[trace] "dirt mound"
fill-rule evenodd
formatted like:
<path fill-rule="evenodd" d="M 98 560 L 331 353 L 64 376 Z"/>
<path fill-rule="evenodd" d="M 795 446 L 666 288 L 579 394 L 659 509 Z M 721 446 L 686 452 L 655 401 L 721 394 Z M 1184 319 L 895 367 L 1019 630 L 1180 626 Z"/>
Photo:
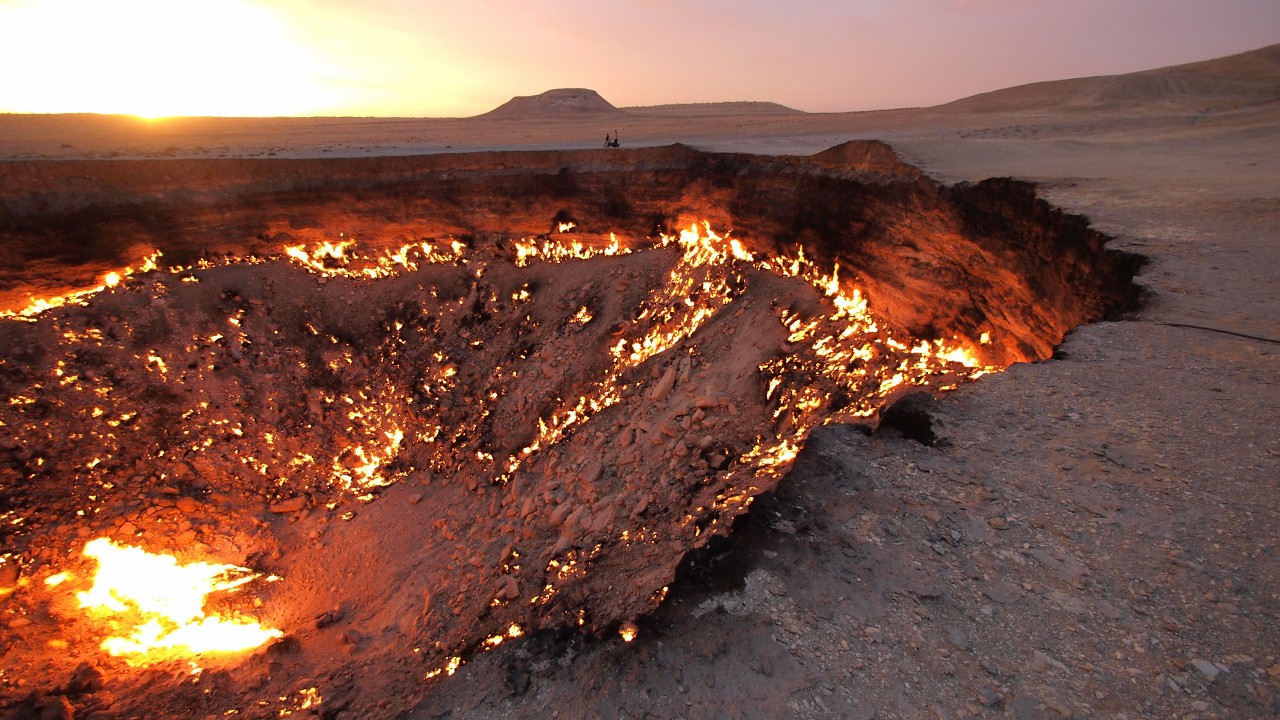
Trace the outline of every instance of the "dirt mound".
<path fill-rule="evenodd" d="M 588 89 L 573 88 L 571 89 L 556 89 L 532 96 L 517 96 L 493 110 L 478 116 L 482 118 L 513 119 L 527 119 L 570 116 L 617 115 L 625 114 L 599 95 L 596 91 Z"/>
<path fill-rule="evenodd" d="M 660 604 L 683 556 L 717 536 L 783 477 L 812 429 L 827 421 L 874 424 L 881 408 L 920 388 L 940 391 L 1016 360 L 1042 357 L 1073 324 L 1113 311 L 1133 296 L 1131 259 L 1105 252 L 1105 238 L 1036 199 L 1032 188 L 1009 180 L 948 189 L 888 162 L 883 146 L 847 146 L 814 161 L 721 156 L 677 148 L 621 153 L 551 153 L 243 167 L 250 179 L 208 170 L 190 193 L 147 193 L 197 166 L 136 165 L 119 184 L 83 182 L 90 165 L 73 168 L 74 188 L 42 175 L 42 200 L 116 217 L 115 231 L 138 237 L 155 217 L 171 230 L 169 251 L 188 254 L 183 266 L 121 274 L 104 290 L 0 327 L 0 406 L 5 590 L 20 616 L 5 659 L 19 677 L 46 679 L 26 700 L 6 685 L 5 707 L 65 702 L 86 713 L 104 702 L 93 690 L 106 686 L 116 713 L 273 715 L 315 707 L 367 717 L 393 717 L 471 656 L 534 630 L 576 628 L 596 634 L 634 632 L 633 620 Z M 95 565 L 80 552 L 95 537 L 271 574 L 279 579 L 212 602 L 213 612 L 259 620 L 285 637 L 251 656 L 103 655 L 102 635 L 129 631 L 76 606 Z M 735 228 L 731 238 L 698 227 L 666 232 L 694 214 Z M 43 238 L 41 205 L 16 203 L 27 232 Z M 638 215 L 655 231 L 631 233 Z"/>

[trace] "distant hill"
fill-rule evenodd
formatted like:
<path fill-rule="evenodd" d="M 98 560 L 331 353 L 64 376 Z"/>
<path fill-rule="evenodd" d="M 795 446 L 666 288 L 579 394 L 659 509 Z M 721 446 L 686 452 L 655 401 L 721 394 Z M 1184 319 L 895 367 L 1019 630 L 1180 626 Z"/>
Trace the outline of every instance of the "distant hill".
<path fill-rule="evenodd" d="M 1096 109 L 1154 103 L 1208 103 L 1218 108 L 1280 101 L 1280 43 L 1248 52 L 1216 59 L 1125 74 L 1040 82 L 976 95 L 943 105 L 939 109 L 972 112 L 995 112 L 1042 109 Z"/>
<path fill-rule="evenodd" d="M 670 117 L 706 117 L 740 115 L 783 114 L 803 114 L 803 112 L 777 103 L 769 102 L 717 102 L 709 103 L 668 104 L 651 106 L 637 106 L 622 108 L 631 114 Z"/>
<path fill-rule="evenodd" d="M 538 95 L 515 97 L 495 109 L 476 117 L 507 119 L 633 115 L 668 117 L 710 117 L 771 114 L 803 114 L 799 111 L 773 102 L 726 102 L 671 104 L 617 108 L 593 90 L 578 88 L 553 89 Z"/>
<path fill-rule="evenodd" d="M 478 116 L 486 118 L 517 119 L 574 116 L 617 115 L 625 114 L 602 97 L 594 90 L 578 88 L 552 89 L 535 96 L 517 96 L 491 111 Z"/>

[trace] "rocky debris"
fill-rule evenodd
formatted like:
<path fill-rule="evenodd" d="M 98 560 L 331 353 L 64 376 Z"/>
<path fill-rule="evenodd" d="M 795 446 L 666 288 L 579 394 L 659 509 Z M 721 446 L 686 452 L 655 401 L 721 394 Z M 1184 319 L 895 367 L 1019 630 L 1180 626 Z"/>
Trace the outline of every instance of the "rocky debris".
<path fill-rule="evenodd" d="M 1061 363 L 1012 380 L 998 376 L 975 397 L 966 392 L 940 400 L 934 415 L 940 438 L 956 444 L 932 448 L 885 433 L 868 437 L 852 428 L 827 428 L 812 437 L 785 485 L 753 506 L 728 552 L 714 558 L 715 572 L 675 588 L 648 626 L 643 622 L 633 648 L 663 647 L 663 667 L 693 666 L 708 674 L 720 700 L 769 681 L 759 670 L 734 674 L 728 661 L 781 650 L 804 668 L 803 691 L 768 693 L 751 715 L 943 717 L 1000 716 L 1055 719 L 1101 716 L 1158 717 L 1268 717 L 1279 708 L 1280 668 L 1270 643 L 1223 628 L 1267 627 L 1267 615 L 1240 599 L 1239 571 L 1215 572 L 1207 562 L 1211 545 L 1190 553 L 1204 528 L 1192 522 L 1173 532 L 1162 513 L 1128 515 L 1121 524 L 1083 509 L 1071 498 L 1082 482 L 1076 472 L 1043 471 L 1059 453 L 1051 443 L 982 439 L 1013 432 L 1034 435 L 1051 425 L 1027 420 L 1033 413 L 1044 418 L 1058 399 L 1075 404 L 1111 402 L 1106 389 L 1129 387 L 1121 370 L 1088 396 L 1065 392 L 1085 378 Z M 575 655 L 562 669 L 548 668 L 531 680 L 545 695 L 500 705 L 469 694 L 463 685 L 451 686 L 447 697 L 425 701 L 416 718 L 453 703 L 498 717 L 519 717 L 570 704 L 638 714 L 651 705 L 624 700 L 627 674 L 644 663 L 597 650 Z M 1120 469 L 1106 460 L 1113 495 L 1126 486 L 1152 492 L 1139 463 Z M 735 638 L 727 655 L 711 658 L 678 640 L 697 633 Z M 650 697 L 691 698 L 674 678 L 644 678 Z M 742 638 L 739 627 L 757 619 L 770 627 L 768 638 Z M 1143 497 L 1136 491 L 1109 503 L 1110 513 Z M 1218 464 L 1206 458 L 1195 471 L 1214 478 Z M 484 678 L 489 658 L 477 658 L 469 673 Z M 931 584 L 943 591 L 921 596 L 908 588 Z M 585 674 L 602 679 L 589 688 L 573 680 Z M 1180 506 L 1198 518 L 1202 500 Z M 985 447 L 993 443 L 1007 454 L 993 459 Z M 835 687 L 830 697 L 818 689 L 824 680 Z M 958 546 L 944 540 L 961 529 Z M 1156 580 L 1166 575 L 1180 579 L 1170 585 Z"/>
<path fill-rule="evenodd" d="M 239 563 L 282 579 L 219 602 L 230 611 L 262 611 L 289 632 L 284 640 L 226 672 L 207 697 L 226 701 L 247 686 L 270 698 L 292 697 L 303 666 L 322 689 L 351 680 L 366 689 L 349 700 L 348 713 L 395 715 L 434 678 L 497 639 L 571 626 L 604 636 L 661 604 L 684 554 L 707 546 L 783 475 L 791 457 L 783 438 L 799 444 L 823 414 L 869 399 L 911 352 L 881 341 L 876 352 L 827 367 L 803 364 L 817 355 L 798 336 L 829 331 L 830 302 L 812 283 L 756 267 L 713 271 L 686 260 L 675 246 L 573 261 L 515 264 L 511 237 L 481 234 L 461 256 L 430 257 L 374 283 L 325 259 L 323 282 L 283 260 L 242 262 L 139 277 L 89 303 L 5 327 L 5 426 L 26 439 L 0 469 L 7 498 L 32 522 L 8 530 L 42 576 L 64 566 L 83 572 L 82 543 L 104 534 L 184 557 Z M 858 557 L 872 536 L 904 561 L 908 542 L 947 563 L 971 562 L 996 603 L 1037 603 L 1041 577 L 1003 581 L 1042 561 L 1018 551 L 979 555 L 993 539 L 989 518 L 1009 518 L 1007 535 L 1029 526 L 996 501 L 970 469 L 932 455 L 897 470 L 966 486 L 954 499 L 912 498 L 918 517 L 907 523 L 883 511 L 863 522 L 853 514 L 823 526 L 857 531 L 837 544 Z M 1004 310 L 1010 339 L 988 350 L 992 360 L 1030 357 L 1069 325 L 1118 302 L 1108 279 L 1121 270 L 1109 260 L 1076 304 Z M 842 589 L 834 597 L 855 598 L 847 625 L 862 668 L 881 668 L 889 651 L 942 651 L 914 627 L 882 623 L 887 596 Z M 18 653 L 50 676 L 95 652 L 99 628 L 86 621 L 53 645 L 30 633 Z M 185 675 L 147 686 L 139 673 L 111 669 L 121 714 L 166 697 L 178 703 L 191 690 Z M 759 675 L 800 678 L 789 653 L 803 651 L 816 616 L 787 611 L 777 631 L 785 646 L 759 664 Z M 903 597 L 921 606 L 951 601 L 950 574 L 928 573 L 918 555 L 899 575 Z M 1028 243 L 1101 249 L 1102 237 L 1054 214 Z M 868 333 L 879 341 L 895 326 L 920 326 L 919 306 L 894 298 L 896 276 L 878 286 L 898 319 Z M 1010 211 L 982 188 L 947 197 L 977 219 Z M 315 218 L 267 233 L 280 241 L 336 241 Z M 941 303 L 933 323 L 973 336 L 973 314 Z M 779 517 L 768 526 L 800 540 L 820 531 L 807 517 Z M 83 622 L 73 608 L 33 606 L 45 624 Z M 964 253 L 1011 241 L 993 231 L 946 250 Z M 895 204 L 905 188 L 874 185 L 867 202 Z M 395 234 L 441 244 L 441 236 L 408 222 Z M 823 264 L 852 262 L 841 250 L 812 242 Z M 802 701 L 832 708 L 840 698 L 816 687 Z M 1044 556 L 1059 572 L 1082 576 L 1063 554 Z M 688 296 L 665 291 L 680 272 L 690 277 Z M 938 210 L 930 222 L 960 228 L 952 208 Z M 870 378 L 866 388 L 841 383 L 852 367 Z M 786 586 L 768 583 L 769 603 L 785 604 Z M 1043 267 L 1040 281 L 1057 288 L 1056 267 Z M 936 381 L 957 382 L 954 367 Z M 761 216 L 761 232 L 779 219 Z M 530 221 L 516 209 L 511 223 Z"/>

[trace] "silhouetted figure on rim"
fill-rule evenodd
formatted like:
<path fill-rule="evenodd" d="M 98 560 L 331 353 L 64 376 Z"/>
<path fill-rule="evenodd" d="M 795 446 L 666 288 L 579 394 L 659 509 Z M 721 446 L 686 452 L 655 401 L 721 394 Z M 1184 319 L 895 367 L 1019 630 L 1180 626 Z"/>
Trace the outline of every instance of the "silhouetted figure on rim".
<path fill-rule="evenodd" d="M 617 131 L 615 130 L 612 141 L 610 139 L 610 135 L 606 132 L 605 147 L 611 147 L 616 148 L 620 147 L 620 143 Z"/>

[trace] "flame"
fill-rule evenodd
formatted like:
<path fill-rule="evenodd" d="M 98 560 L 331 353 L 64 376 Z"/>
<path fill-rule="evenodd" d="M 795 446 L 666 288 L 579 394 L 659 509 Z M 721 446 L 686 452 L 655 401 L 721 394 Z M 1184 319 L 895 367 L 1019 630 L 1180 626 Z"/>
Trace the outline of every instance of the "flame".
<path fill-rule="evenodd" d="M 668 274 L 666 283 L 647 298 L 638 318 L 648 322 L 649 328 L 642 336 L 620 339 L 610 351 L 623 367 L 633 367 L 671 348 L 692 335 L 721 308 L 737 297 L 732 287 L 741 284 L 741 276 L 735 263 L 749 262 L 752 257 L 737 241 L 728 243 L 705 222 L 700 226 L 695 224 L 680 232 L 679 236 L 662 235 L 656 247 L 675 247 L 682 251 L 680 259 Z"/>
<path fill-rule="evenodd" d="M 445 245 L 437 246 L 429 242 L 407 243 L 379 254 L 369 255 L 356 251 L 356 240 L 344 239 L 336 243 L 328 240 L 323 241 L 309 248 L 304 244 L 283 247 L 287 257 L 310 271 L 323 276 L 374 279 L 394 277 L 404 272 L 416 271 L 421 264 L 437 264 L 455 262 L 461 258 L 467 246 L 453 239 Z"/>
<path fill-rule="evenodd" d="M 584 325 L 592 320 L 593 316 L 589 309 L 585 306 L 582 306 L 570 319 L 571 324 L 572 323 Z"/>
<path fill-rule="evenodd" d="M 80 606 L 111 617 L 126 632 L 108 637 L 100 646 L 113 656 L 128 656 L 130 664 L 142 664 L 172 657 L 208 653 L 233 653 L 253 649 L 283 634 L 280 630 L 262 627 L 255 619 L 239 616 L 226 617 L 205 614 L 205 598 L 213 592 L 232 591 L 257 578 L 259 574 L 234 565 L 197 562 L 181 565 L 172 556 L 149 553 L 139 548 L 116 544 L 107 538 L 98 538 L 85 545 L 84 554 L 99 561 L 91 589 L 77 593 Z"/>
<path fill-rule="evenodd" d="M 28 306 L 15 310 L 0 310 L 0 318 L 10 318 L 22 320 L 30 320 L 48 310 L 69 305 L 86 304 L 91 297 L 110 288 L 115 288 L 128 277 L 158 269 L 157 261 L 163 255 L 159 250 L 155 250 L 142 258 L 136 267 L 130 266 L 105 273 L 99 280 L 97 285 L 72 291 L 64 295 L 47 298 L 31 297 Z"/>
<path fill-rule="evenodd" d="M 55 587 L 64 583 L 71 579 L 70 573 L 63 571 L 50 576 L 44 580 L 47 587 Z"/>
<path fill-rule="evenodd" d="M 607 244 L 593 244 L 577 239 L 567 243 L 560 240 L 547 237 L 532 240 L 522 239 L 512 244 L 516 252 L 515 261 L 516 267 L 525 267 L 534 259 L 556 263 L 574 259 L 587 259 L 598 256 L 613 256 L 630 254 L 632 250 L 622 247 L 615 234 L 611 233 Z M 573 228 L 570 223 L 570 228 L 558 231 L 564 233 Z"/>

